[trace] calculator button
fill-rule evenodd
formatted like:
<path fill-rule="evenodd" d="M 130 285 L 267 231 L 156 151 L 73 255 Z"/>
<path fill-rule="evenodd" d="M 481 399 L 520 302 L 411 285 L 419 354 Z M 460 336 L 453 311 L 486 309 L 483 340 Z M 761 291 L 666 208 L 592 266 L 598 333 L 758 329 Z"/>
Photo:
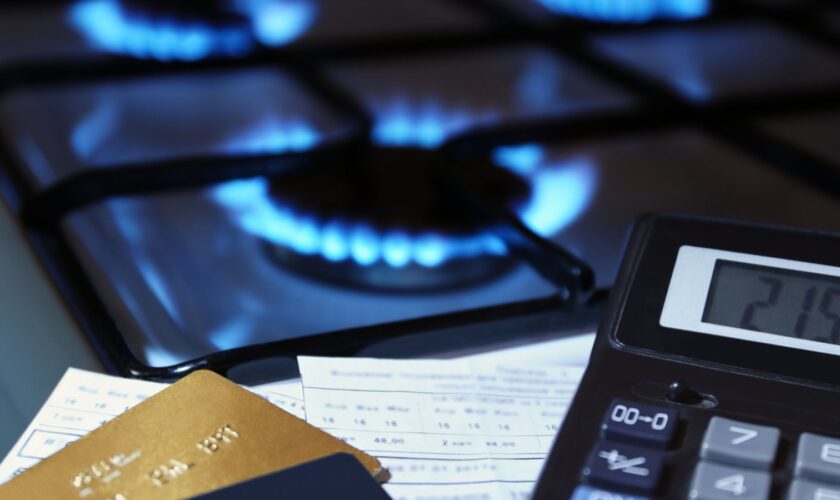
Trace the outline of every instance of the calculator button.
<path fill-rule="evenodd" d="M 582 485 L 576 488 L 570 500 L 649 500 L 649 497 L 644 497 L 613 492 Z"/>
<path fill-rule="evenodd" d="M 796 460 L 795 472 L 796 476 L 840 485 L 840 439 L 834 439 L 805 432 L 800 438 Z"/>
<path fill-rule="evenodd" d="M 602 424 L 602 430 L 608 439 L 665 448 L 671 443 L 677 426 L 679 413 L 675 409 L 646 405 L 623 400 L 614 400 L 611 405 Z"/>
<path fill-rule="evenodd" d="M 704 435 L 701 447 L 701 456 L 706 459 L 734 465 L 765 469 L 769 469 L 774 461 L 780 437 L 780 431 L 776 428 L 744 423 L 719 417 L 713 417 Z"/>
<path fill-rule="evenodd" d="M 840 500 L 840 487 L 822 483 L 818 483 L 800 479 L 797 479 L 792 482 L 787 499 L 790 500 Z"/>
<path fill-rule="evenodd" d="M 664 464 L 664 456 L 661 452 L 613 442 L 601 441 L 595 448 L 583 473 L 591 482 L 614 487 L 620 490 L 627 490 L 643 492 L 650 492 L 657 488 Z"/>
<path fill-rule="evenodd" d="M 768 499 L 771 486 L 771 475 L 766 472 L 743 469 L 706 462 L 700 462 L 696 468 L 689 492 L 689 498 L 693 500 L 721 500 L 725 499 L 756 500 Z"/>

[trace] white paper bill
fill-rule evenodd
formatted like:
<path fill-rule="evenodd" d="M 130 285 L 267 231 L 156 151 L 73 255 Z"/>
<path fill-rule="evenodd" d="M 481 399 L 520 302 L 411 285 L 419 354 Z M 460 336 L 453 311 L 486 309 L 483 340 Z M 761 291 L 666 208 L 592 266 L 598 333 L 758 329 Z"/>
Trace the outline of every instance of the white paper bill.
<path fill-rule="evenodd" d="M 564 367 L 506 366 L 479 359 L 444 360 L 400 360 L 299 357 L 308 422 L 379 458 L 393 475 L 384 488 L 394 499 L 506 499 L 529 498 L 543 463 L 583 374 L 583 367 Z"/>

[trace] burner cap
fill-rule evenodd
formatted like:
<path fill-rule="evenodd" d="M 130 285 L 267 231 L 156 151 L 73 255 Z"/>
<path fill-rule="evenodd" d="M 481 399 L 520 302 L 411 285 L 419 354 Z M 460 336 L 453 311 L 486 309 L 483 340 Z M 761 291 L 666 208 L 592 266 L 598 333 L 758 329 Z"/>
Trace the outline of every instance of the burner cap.
<path fill-rule="evenodd" d="M 166 18 L 188 22 L 204 22 L 210 25 L 220 27 L 238 27 L 247 28 L 248 23 L 245 17 L 225 7 L 223 2 L 211 0 L 121 0 L 120 3 L 128 13 L 150 18 Z"/>
<path fill-rule="evenodd" d="M 360 160 L 303 170 L 273 179 L 271 189 L 274 200 L 298 212 L 313 216 L 320 220 L 342 219 L 367 223 L 375 229 L 383 232 L 396 229 L 415 234 L 433 232 L 446 236 L 463 236 L 484 230 L 459 205 L 448 197 L 435 179 L 433 168 L 454 169 L 460 183 L 483 199 L 493 201 L 506 206 L 517 205 L 527 200 L 531 190 L 528 183 L 517 175 L 488 161 L 464 161 L 452 160 L 433 150 L 406 148 L 379 148 L 367 152 Z"/>
<path fill-rule="evenodd" d="M 527 201 L 531 193 L 528 182 L 509 170 L 496 166 L 488 159 L 477 161 L 461 161 L 450 159 L 438 151 L 416 148 L 376 148 L 341 163 L 335 163 L 297 171 L 271 180 L 271 197 L 278 210 L 292 211 L 300 219 L 315 220 L 322 229 L 339 225 L 355 229 L 344 233 L 349 239 L 352 231 L 364 233 L 373 253 L 387 252 L 390 235 L 402 235 L 402 259 L 372 258 L 367 261 L 354 259 L 332 262 L 319 253 L 305 254 L 270 242 L 271 253 L 277 261 L 290 269 L 330 281 L 369 288 L 410 291 L 447 288 L 474 283 L 493 276 L 509 268 L 510 261 L 502 248 L 494 252 L 480 246 L 492 239 L 481 224 L 446 193 L 436 180 L 435 169 L 445 175 L 450 168 L 461 186 L 487 201 L 504 206 L 516 206 Z M 445 260 L 428 254 L 440 253 L 447 246 L 460 246 L 476 247 Z"/>

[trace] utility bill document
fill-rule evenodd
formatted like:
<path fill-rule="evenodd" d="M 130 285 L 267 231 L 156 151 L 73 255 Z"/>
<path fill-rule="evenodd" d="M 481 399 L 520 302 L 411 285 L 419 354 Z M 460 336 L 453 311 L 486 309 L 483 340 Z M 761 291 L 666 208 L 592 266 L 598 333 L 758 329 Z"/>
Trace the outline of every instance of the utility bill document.
<path fill-rule="evenodd" d="M 393 478 L 384 487 L 394 499 L 510 499 L 529 498 L 544 461 L 583 374 L 583 367 L 561 367 L 507 366 L 478 360 L 400 360 L 299 357 L 307 421 L 380 459 L 391 472 Z"/>

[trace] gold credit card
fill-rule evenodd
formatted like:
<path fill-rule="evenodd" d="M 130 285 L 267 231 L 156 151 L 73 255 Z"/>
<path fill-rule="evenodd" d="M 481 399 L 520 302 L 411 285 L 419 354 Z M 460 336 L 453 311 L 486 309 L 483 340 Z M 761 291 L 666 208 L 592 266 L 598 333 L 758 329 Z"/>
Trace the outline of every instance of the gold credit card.
<path fill-rule="evenodd" d="M 351 453 L 380 482 L 387 480 L 388 474 L 379 461 L 280 409 L 260 397 L 209 371 L 197 371 L 136 406 L 0 487 L 0 499 L 65 498 L 121 500 L 186 498 L 339 452 Z"/>

